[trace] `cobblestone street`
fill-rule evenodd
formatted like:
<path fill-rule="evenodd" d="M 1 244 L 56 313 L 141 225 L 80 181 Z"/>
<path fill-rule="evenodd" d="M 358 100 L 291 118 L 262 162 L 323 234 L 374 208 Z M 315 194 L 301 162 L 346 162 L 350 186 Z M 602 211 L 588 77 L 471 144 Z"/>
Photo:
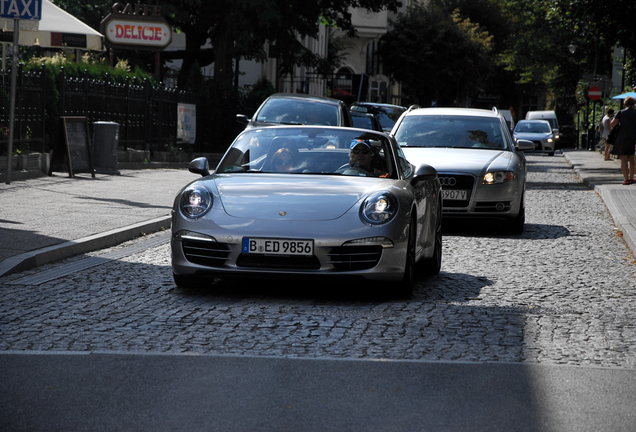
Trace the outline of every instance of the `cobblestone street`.
<path fill-rule="evenodd" d="M 580 183 L 562 155 L 528 155 L 529 179 L 526 197 L 526 230 L 522 236 L 501 235 L 496 224 L 484 227 L 465 223 L 445 225 L 443 270 L 438 276 L 419 279 L 412 299 L 391 298 L 378 290 L 369 293 L 365 286 L 272 286 L 222 281 L 207 290 L 190 291 L 177 288 L 172 281 L 167 233 L 159 233 L 90 255 L 97 264 L 84 269 L 64 271 L 88 259 L 82 257 L 1 278 L 2 300 L 0 307 L 0 351 L 165 352 L 191 354 L 222 354 L 289 357 L 436 360 L 488 362 L 523 362 L 636 368 L 636 260 L 620 236 L 600 197 Z M 48 272 L 61 272 L 63 276 L 40 283 L 34 279 Z M 125 256 L 114 259 L 102 254 L 117 252 Z"/>

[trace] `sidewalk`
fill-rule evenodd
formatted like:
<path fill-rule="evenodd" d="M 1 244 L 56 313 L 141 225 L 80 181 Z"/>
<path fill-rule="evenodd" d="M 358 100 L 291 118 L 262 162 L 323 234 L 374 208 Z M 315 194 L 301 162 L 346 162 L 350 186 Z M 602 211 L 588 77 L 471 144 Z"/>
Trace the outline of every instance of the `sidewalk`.
<path fill-rule="evenodd" d="M 0 276 L 25 270 L 80 254 L 115 245 L 142 235 L 170 227 L 170 213 L 175 196 L 182 187 L 200 177 L 184 169 L 141 169 L 137 170 L 120 170 L 121 175 L 108 175 L 98 174 L 93 178 L 88 174 L 79 174 L 70 179 L 65 173 L 13 182 L 9 185 L 0 183 Z M 563 153 L 583 182 L 602 197 L 630 249 L 636 252 L 636 185 L 623 186 L 619 161 L 605 161 L 599 153 L 582 150 L 564 149 Z"/>
<path fill-rule="evenodd" d="M 563 149 L 563 154 L 585 185 L 599 194 L 605 203 L 616 225 L 621 232 L 626 243 L 632 252 L 636 252 L 636 185 L 622 186 L 623 178 L 621 173 L 619 160 L 604 161 L 604 157 L 599 152 L 574 149 Z"/>
<path fill-rule="evenodd" d="M 184 169 L 142 169 L 138 170 L 120 170 L 120 175 L 96 174 L 95 179 L 89 174 L 78 174 L 72 179 L 65 173 L 56 173 L 52 176 L 32 178 L 0 184 L 0 276 L 14 272 L 22 271 L 72 256 L 112 246 L 146 234 L 170 227 L 170 213 L 175 196 L 182 187 L 200 177 Z"/>

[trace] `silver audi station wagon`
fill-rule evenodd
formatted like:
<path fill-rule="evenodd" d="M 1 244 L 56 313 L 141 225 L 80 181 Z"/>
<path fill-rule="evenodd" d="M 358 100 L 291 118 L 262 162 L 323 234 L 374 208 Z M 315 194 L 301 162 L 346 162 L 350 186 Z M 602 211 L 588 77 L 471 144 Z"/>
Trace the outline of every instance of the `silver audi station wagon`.
<path fill-rule="evenodd" d="M 415 165 L 430 164 L 437 170 L 442 187 L 444 218 L 496 218 L 504 220 L 508 231 L 512 233 L 523 233 L 525 218 L 524 195 L 526 187 L 526 161 L 522 151 L 534 149 L 534 144 L 525 140 L 513 141 L 504 118 L 496 111 L 462 108 L 420 108 L 404 113 L 396 123 L 391 133 L 398 142 L 408 160 Z"/>

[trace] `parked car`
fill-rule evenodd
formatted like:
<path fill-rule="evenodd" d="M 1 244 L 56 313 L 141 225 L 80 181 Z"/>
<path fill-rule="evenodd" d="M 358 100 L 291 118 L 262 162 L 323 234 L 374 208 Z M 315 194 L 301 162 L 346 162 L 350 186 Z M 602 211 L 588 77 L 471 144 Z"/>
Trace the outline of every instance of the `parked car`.
<path fill-rule="evenodd" d="M 337 99 L 299 94 L 291 94 L 279 93 L 271 96 L 265 100 L 257 110 L 252 118 L 248 119 L 246 115 L 236 114 L 236 120 L 247 128 L 277 125 L 318 125 L 352 127 L 353 123 L 348 108 L 344 102 Z"/>
<path fill-rule="evenodd" d="M 382 126 L 375 115 L 367 112 L 351 111 L 351 115 L 353 122 L 354 127 L 373 130 L 383 132 Z"/>
<path fill-rule="evenodd" d="M 520 139 L 532 141 L 534 145 L 533 151 L 547 152 L 548 156 L 553 156 L 556 148 L 557 142 L 554 132 L 549 122 L 545 120 L 520 120 L 515 128 L 513 136 L 516 141 Z"/>
<path fill-rule="evenodd" d="M 503 220 L 510 233 L 523 233 L 525 218 L 524 196 L 526 185 L 526 161 L 522 150 L 534 148 L 531 142 L 520 140 L 515 146 L 505 121 L 501 115 L 495 111 L 463 108 L 419 108 L 405 113 L 396 124 L 391 133 L 398 142 L 409 162 L 415 164 L 428 163 L 438 171 L 442 186 L 443 202 L 443 214 L 445 218 L 494 218 Z"/>
<path fill-rule="evenodd" d="M 375 114 L 385 132 L 390 132 L 398 118 L 408 109 L 405 107 L 396 105 L 379 103 L 365 102 L 356 102 L 351 105 L 350 110 L 353 112 L 362 112 Z"/>
<path fill-rule="evenodd" d="M 553 132 L 554 138 L 556 142 L 558 147 L 561 136 L 561 130 L 555 111 L 528 111 L 526 114 L 526 120 L 544 120 L 549 122 Z"/>
<path fill-rule="evenodd" d="M 305 126 L 276 126 L 244 130 L 228 149 L 212 175 L 205 157 L 191 161 L 189 170 L 203 177 L 184 187 L 176 197 L 172 214 L 172 268 L 176 285 L 185 287 L 198 286 L 213 278 L 260 278 L 303 277 L 307 278 L 334 277 L 387 282 L 386 290 L 411 292 L 416 268 L 434 274 L 439 272 L 442 258 L 441 205 L 441 188 L 435 169 L 424 163 L 416 167 L 407 162 L 399 146 L 388 134 L 353 128 Z"/>

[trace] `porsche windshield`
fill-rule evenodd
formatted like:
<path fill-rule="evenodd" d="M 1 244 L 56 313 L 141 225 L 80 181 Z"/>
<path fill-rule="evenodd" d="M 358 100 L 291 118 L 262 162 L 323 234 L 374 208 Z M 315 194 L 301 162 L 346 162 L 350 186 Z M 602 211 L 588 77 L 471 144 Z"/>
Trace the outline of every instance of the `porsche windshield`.
<path fill-rule="evenodd" d="M 504 150 L 509 149 L 508 142 L 503 128 L 503 124 L 498 118 L 490 117 L 462 116 L 419 116 L 407 116 L 399 126 L 395 138 L 402 147 L 429 147 L 489 149 Z"/>
<path fill-rule="evenodd" d="M 275 127 L 247 131 L 240 135 L 232 145 L 219 164 L 215 173 L 269 173 L 292 174 L 326 174 L 385 177 L 396 178 L 397 175 L 389 140 L 384 136 L 370 132 L 363 132 L 341 128 L 329 128 Z"/>

